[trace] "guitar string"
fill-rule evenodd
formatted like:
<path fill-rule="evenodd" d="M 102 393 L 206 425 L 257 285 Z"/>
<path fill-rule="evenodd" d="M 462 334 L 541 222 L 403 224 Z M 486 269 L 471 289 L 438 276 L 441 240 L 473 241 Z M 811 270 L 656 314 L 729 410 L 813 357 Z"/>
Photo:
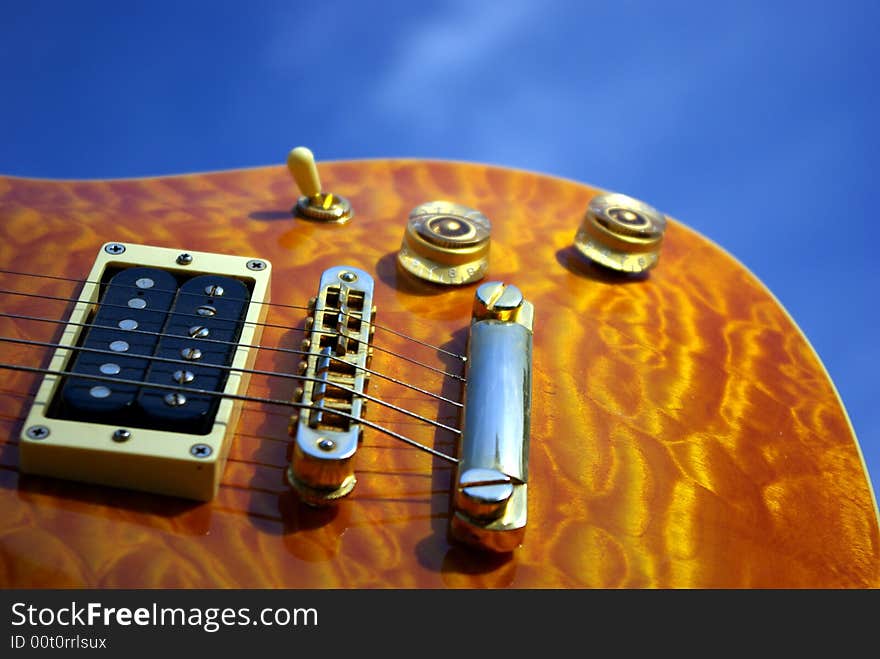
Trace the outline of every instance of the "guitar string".
<path fill-rule="evenodd" d="M 249 460 L 230 454 L 228 459 L 233 462 L 274 469 L 285 470 L 290 466 L 289 461 L 282 464 L 266 463 Z M 290 437 L 266 437 L 236 430 L 234 434 L 235 438 L 241 438 L 263 442 L 268 441 L 274 442 L 289 443 Z M 0 412 L 0 422 L 7 422 L 11 424 L 18 424 L 23 419 L 19 416 L 10 415 Z M 404 470 L 395 472 L 382 472 L 397 476 L 402 474 L 410 476 L 414 475 L 425 476 L 431 475 L 411 470 Z M 31 398 L 34 394 L 24 394 L 16 391 L 0 390 L 0 394 L 11 395 L 21 398 Z M 11 446 L 18 446 L 21 442 L 8 436 L 1 443 Z M 0 469 L 6 469 L 18 472 L 18 467 L 13 465 L 0 465 Z M 254 408 L 243 405 L 242 412 L 257 412 L 258 408 Z M 382 445 L 371 445 L 363 444 L 364 448 L 373 449 L 380 449 Z M 433 469 L 453 469 L 453 464 L 447 467 L 437 466 Z M 359 470 L 360 473 L 379 473 L 374 470 Z M 269 411 L 259 410 L 263 414 L 277 414 Z M 289 414 L 276 413 L 288 417 Z M 233 485 L 229 483 L 221 483 L 221 485 Z M 492 480 L 491 485 L 496 483 Z"/>
<path fill-rule="evenodd" d="M 248 374 L 321 383 L 327 383 L 326 379 L 311 376 L 280 373 L 255 369 L 242 368 L 220 364 L 216 364 L 179 359 L 115 351 L 81 346 L 66 346 L 62 344 L 24 339 L 18 339 L 0 336 L 0 342 L 5 342 L 50 348 L 60 348 L 77 352 L 84 352 L 94 354 L 108 355 L 120 360 L 129 357 L 135 359 L 144 359 L 155 362 L 194 367 L 210 368 L 230 372 L 238 372 Z M 363 392 L 359 392 L 355 389 L 336 383 L 330 383 L 333 387 L 352 394 L 356 397 L 363 398 L 434 426 L 460 435 L 460 430 L 426 417 Z M 92 375 L 85 373 L 77 373 L 75 378 L 89 380 Z M 153 383 L 143 382 L 144 386 L 148 386 Z M 336 412 L 331 408 L 330 413 Z"/>
<path fill-rule="evenodd" d="M 239 323 L 255 327 L 266 327 L 306 333 L 313 332 L 324 335 L 336 336 L 340 335 L 344 338 L 356 341 L 360 340 L 343 332 L 317 329 L 296 328 L 271 323 L 247 321 L 210 316 L 211 322 Z M 134 311 L 143 311 L 140 309 L 133 310 L 126 305 L 103 302 L 90 302 L 76 298 L 66 298 L 55 296 L 0 289 L 0 294 L 5 294 L 58 301 L 83 303 L 98 308 L 102 307 L 127 309 Z M 371 345 L 375 349 L 444 376 L 464 382 L 464 377 L 444 370 L 376 345 Z M 206 317 L 196 314 L 177 311 L 167 311 L 165 315 L 200 319 L 205 321 Z"/>
<path fill-rule="evenodd" d="M 75 283 L 96 285 L 107 288 L 115 287 L 122 288 L 139 288 L 134 284 L 122 284 L 79 279 L 68 277 L 23 272 L 19 271 L 0 269 L 0 274 L 5 274 L 71 282 Z M 371 323 L 372 326 L 402 338 L 408 340 L 450 356 L 466 361 L 467 357 L 408 335 L 377 323 Z M 255 301 L 247 299 L 229 298 L 224 296 L 224 300 L 240 302 L 239 301 L 266 306 L 302 310 L 308 310 L 308 306 L 262 301 Z M 150 288 L 151 292 L 187 295 L 194 296 L 202 296 L 198 293 Z M 352 318 L 353 313 L 337 312 Z"/>
<path fill-rule="evenodd" d="M 339 336 L 355 341 L 360 340 L 341 331 L 287 327 L 288 326 L 262 322 L 245 321 L 211 316 L 212 322 L 239 323 L 256 327 L 266 327 L 306 333 L 315 332 L 322 335 Z M 59 301 L 84 303 L 99 308 L 101 307 L 131 309 L 126 305 L 104 302 L 93 302 L 83 301 L 76 298 L 68 298 L 0 289 L 0 294 L 7 294 Z M 373 344 L 373 348 L 418 366 L 437 373 L 464 382 L 463 376 L 448 372 L 420 361 Z M 165 314 L 172 316 L 187 317 L 205 320 L 206 317 L 196 314 L 177 311 L 170 311 Z"/>
<path fill-rule="evenodd" d="M 354 368 L 420 393 L 455 406 L 461 408 L 464 404 L 367 367 L 354 364 L 334 355 L 327 356 L 333 361 L 343 363 Z M 118 331 L 118 327 L 89 323 L 83 323 L 42 317 L 0 312 L 0 317 L 22 320 L 109 330 Z M 305 350 L 262 345 L 250 344 L 207 338 L 199 338 L 198 341 L 224 345 L 229 345 L 246 348 L 306 356 L 311 356 L 310 352 Z M 132 329 L 124 332 L 159 337 L 182 338 L 193 338 L 186 335 L 182 335 L 159 332 L 152 332 L 144 330 Z"/>
<path fill-rule="evenodd" d="M 237 429 L 234 434 L 237 437 L 264 442 L 274 442 L 287 444 L 291 441 L 289 436 L 281 437 L 269 437 L 251 434 Z M 373 448 L 386 448 L 397 445 L 376 444 L 370 443 L 365 438 L 359 446 Z M 21 417 L 9 417 L 5 419 L 13 425 L 21 421 Z M 243 411 L 247 409 L 251 410 L 255 410 L 256 408 L 243 407 Z M 13 442 L 13 438 L 8 438 L 4 441 Z M 0 413 L 0 422 L 5 418 Z M 271 414 L 268 412 L 262 412 L 265 414 Z M 1 444 L 4 440 L 0 439 Z M 361 468 L 357 471 L 363 471 Z M 403 450 L 407 450 L 404 446 Z"/>
<path fill-rule="evenodd" d="M 242 413 L 252 413 L 281 418 L 289 419 L 291 415 L 282 411 L 268 410 L 255 406 L 242 405 L 241 409 Z M 0 396 L 27 399 L 34 395 L 37 391 L 24 392 L 10 389 L 0 388 Z M 387 419 L 377 418 L 373 421 L 380 422 L 388 422 L 397 425 L 417 425 L 419 421 L 409 421 L 402 419 Z M 441 419 L 455 419 L 459 417 L 453 415 L 445 415 L 437 417 Z M 248 389 L 257 392 L 261 387 L 252 384 Z M 11 421 L 16 421 L 22 418 L 18 416 L 12 416 L 7 419 Z M 435 441 L 443 441 L 454 442 L 458 440 L 452 438 L 445 440 L 439 438 Z M 3 416 L 2 410 L 0 413 L 0 419 L 7 418 Z M 89 376 L 77 376 L 84 380 Z"/>
<path fill-rule="evenodd" d="M 257 414 L 284 419 L 291 419 L 289 413 L 272 409 L 267 410 L 259 407 L 246 405 L 243 404 L 241 408 L 242 414 Z M 0 396 L 12 397 L 22 399 L 28 399 L 35 395 L 36 390 L 29 392 L 24 392 L 0 388 Z M 402 419 L 376 418 L 372 420 L 378 423 L 392 423 L 397 426 L 408 425 L 418 425 L 419 421 L 407 421 Z M 20 421 L 22 417 L 5 415 L 0 411 L 0 421 L 4 420 L 12 422 Z M 453 443 L 458 441 L 454 438 L 443 439 L 442 436 L 435 439 L 435 443 Z M 274 441 L 282 441 L 275 438 L 253 436 L 255 438 Z M 458 418 L 457 417 L 446 416 L 437 418 Z M 79 376 L 83 379 L 87 379 L 89 376 Z M 258 389 L 253 386 L 248 389 Z M 245 434 L 239 432 L 235 434 Z"/>
<path fill-rule="evenodd" d="M 455 459 L 428 448 L 410 439 L 372 422 L 363 419 L 359 420 L 365 425 L 376 429 L 413 446 L 443 458 L 454 461 Z M 404 409 L 366 394 L 361 394 L 366 398 L 427 423 L 460 434 L 459 430 Z M 143 386 L 151 386 L 155 388 L 179 391 L 194 391 L 202 395 L 225 396 L 220 392 L 208 392 L 204 390 L 188 388 L 177 386 L 168 386 L 155 383 L 143 383 Z M 464 381 L 463 377 L 434 368 L 421 362 L 397 354 L 392 351 L 376 347 L 380 350 L 446 376 L 455 378 Z M 315 409 L 311 406 L 304 404 L 296 404 L 289 401 L 279 401 L 267 398 L 248 397 L 234 396 L 238 399 L 251 400 L 273 404 L 280 404 L 293 407 Z M 1 293 L 61 301 L 74 302 L 80 302 L 80 299 L 63 298 L 52 296 L 27 293 L 16 291 L 0 290 Z M 80 374 L 70 374 L 81 379 L 88 379 L 121 383 L 130 383 L 138 386 L 138 383 L 117 378 L 106 378 L 99 376 L 91 376 Z M 291 328 L 269 323 L 255 323 L 244 321 L 237 321 L 221 318 L 212 318 L 212 320 L 219 320 L 225 322 L 242 322 L 242 324 L 259 325 L 289 330 L 300 330 L 300 328 Z M 18 316 L 14 314 L 0 314 L 6 317 L 47 322 L 63 323 L 65 322 L 33 317 Z M 378 373 L 378 376 L 414 389 L 426 394 L 436 396 L 430 392 Z M 191 362 L 139 355 L 127 355 L 134 357 L 153 359 L 160 361 L 167 361 L 191 366 Z M 434 346 L 391 330 L 391 332 L 397 334 L 403 338 L 437 349 L 453 356 L 459 356 Z M 52 344 L 22 340 L 6 339 L 15 342 L 24 342 L 33 345 L 41 345 L 45 347 L 65 347 L 58 344 Z M 263 371 L 251 371 L 258 374 L 296 379 L 293 374 L 281 374 Z M 15 370 L 26 370 L 34 373 L 33 367 L 26 367 L 15 365 L 4 365 L 0 364 L 0 368 L 11 368 Z M 128 308 L 123 306 L 105 302 L 93 303 L 85 302 L 94 306 L 99 307 L 103 305 L 121 308 Z M 320 334 L 341 335 L 345 338 L 351 338 L 346 333 L 315 330 Z M 118 357 L 123 356 L 118 353 L 96 349 L 85 349 Z M 176 315 L 198 318 L 201 316 L 179 312 L 170 312 L 170 315 Z M 278 349 L 284 351 L 307 355 L 311 354 L 305 351 Z M 337 410 L 331 410 L 330 413 L 334 413 L 340 416 L 352 418 L 350 416 Z M 441 396 L 440 398 L 461 407 L 461 403 L 447 399 Z M 317 378 L 311 378 L 307 376 L 299 379 L 322 381 Z M 339 388 L 358 395 L 356 391 L 343 387 Z M 185 336 L 175 335 L 165 335 L 177 338 L 190 338 Z M 209 367 L 220 367 L 220 365 L 204 364 Z M 293 308 L 303 308 L 292 305 L 284 305 Z M 89 326 L 86 323 L 68 323 Z M 160 333 L 137 332 L 156 335 Z M 259 348 L 266 349 L 266 347 L 258 346 L 252 346 Z M 117 328 L 107 327 L 106 329 L 114 330 Z M 225 397 L 235 397 L 226 393 Z M 218 342 L 220 341 L 206 339 L 211 342 Z M 229 370 L 246 370 L 244 369 L 225 369 Z M 71 346 L 66 349 L 77 349 Z M 98 325 L 91 325 L 95 327 L 103 327 Z M 60 370 L 58 374 L 64 374 Z"/>
<path fill-rule="evenodd" d="M 90 375 L 86 376 L 68 371 L 4 363 L 0 363 L 0 369 L 66 377 L 72 377 L 133 386 L 144 386 L 154 389 L 159 389 L 201 396 L 217 397 L 246 402 L 253 402 L 309 410 L 316 409 L 313 405 L 271 398 L 212 391 L 196 388 L 143 382 L 106 376 Z M 459 463 L 458 459 L 438 451 L 419 442 L 371 421 L 337 410 L 324 410 L 331 414 L 346 418 L 355 423 L 369 427 L 434 456 L 455 464 Z"/>
<path fill-rule="evenodd" d="M 290 417 L 283 412 L 271 410 L 264 411 L 259 409 L 260 408 L 243 406 L 242 411 L 260 412 L 269 416 L 276 416 L 280 418 Z M 418 421 L 408 421 L 401 419 L 395 419 L 390 421 L 398 425 L 419 425 Z M 455 419 L 455 417 L 447 415 L 439 418 Z M 389 421 L 388 419 L 377 419 L 374 421 L 379 422 Z M 89 376 L 79 376 L 85 379 Z M 455 441 L 457 440 L 451 439 L 448 441 Z"/>
<path fill-rule="evenodd" d="M 285 412 L 270 410 L 264 410 L 258 407 L 254 407 L 246 405 L 242 405 L 241 410 L 242 414 L 256 414 L 287 419 L 290 419 L 290 414 Z M 0 389 L 0 396 L 9 396 L 17 398 L 28 399 L 35 395 L 36 392 L 25 393 L 4 389 Z M 414 425 L 418 422 L 408 422 L 401 419 L 384 419 L 378 418 L 372 420 L 377 423 L 391 423 L 395 425 Z M 287 441 L 286 439 L 282 439 L 271 437 L 263 437 L 240 432 L 236 430 L 236 435 L 251 437 L 265 441 Z M 7 421 L 13 423 L 23 420 L 21 416 L 7 415 L 0 411 L 0 421 Z M 458 440 L 452 439 L 443 440 L 439 438 L 434 441 L 439 444 L 442 443 L 452 443 Z"/>

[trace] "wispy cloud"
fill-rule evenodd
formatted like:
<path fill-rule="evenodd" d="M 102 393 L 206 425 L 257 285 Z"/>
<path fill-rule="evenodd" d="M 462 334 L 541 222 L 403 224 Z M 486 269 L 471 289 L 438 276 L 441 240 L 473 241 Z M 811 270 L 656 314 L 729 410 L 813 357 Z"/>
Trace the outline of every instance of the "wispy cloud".
<path fill-rule="evenodd" d="M 313 113 L 319 136 L 330 135 L 340 157 L 405 156 L 467 159 L 547 172 L 634 194 L 702 231 L 734 253 L 771 286 L 813 340 L 845 395 L 865 385 L 850 353 L 870 354 L 873 339 L 868 322 L 852 322 L 847 343 L 836 341 L 840 329 L 826 318 L 865 316 L 864 306 L 845 301 L 869 299 L 879 278 L 869 256 L 870 239 L 852 240 L 862 221 L 867 236 L 874 185 L 877 93 L 870 85 L 872 5 L 852 9 L 756 2 L 695 5 L 672 0 L 662 3 L 458 2 L 407 4 L 377 17 L 358 4 L 345 5 L 348 13 L 334 29 L 334 57 L 318 60 L 327 77 L 345 81 L 345 99 Z M 285 33 L 270 53 L 275 65 L 304 69 L 298 62 L 313 49 L 328 54 L 328 45 L 304 29 L 300 40 L 290 38 L 304 25 L 300 14 L 278 28 Z M 843 199 L 861 211 L 846 232 L 829 231 L 828 213 L 816 207 L 824 199 Z M 857 427 L 878 437 L 877 416 L 860 397 L 850 398 Z M 290 107 L 304 107 L 302 86 L 291 85 Z M 866 447 L 870 460 L 880 465 L 880 445 Z M 824 264 L 820 282 L 807 285 L 818 263 Z"/>
<path fill-rule="evenodd" d="M 495 95 L 499 81 L 493 79 L 493 66 L 499 55 L 515 49 L 518 40 L 540 19 L 541 9 L 535 3 L 521 1 L 489 3 L 458 1 L 447 6 L 443 13 L 435 16 L 427 15 L 395 44 L 391 65 L 380 74 L 371 87 L 367 102 L 373 112 L 396 123 L 401 122 L 424 133 L 442 135 L 460 128 L 462 112 L 468 115 L 465 123 L 480 117 L 480 111 L 500 100 Z"/>

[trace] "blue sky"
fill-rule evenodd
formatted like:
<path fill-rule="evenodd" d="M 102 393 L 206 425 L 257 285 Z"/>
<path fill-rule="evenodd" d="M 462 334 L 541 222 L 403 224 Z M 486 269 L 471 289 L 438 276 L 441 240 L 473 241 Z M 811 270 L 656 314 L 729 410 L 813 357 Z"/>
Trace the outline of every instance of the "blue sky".
<path fill-rule="evenodd" d="M 637 196 L 702 232 L 736 256 L 768 285 L 801 326 L 837 384 L 864 451 L 875 489 L 880 491 L 880 408 L 874 397 L 878 355 L 876 332 L 878 271 L 873 245 L 880 144 L 878 85 L 880 2 L 575 2 L 545 1 L 467 2 L 185 2 L 16 2 L 1 0 L 0 173 L 43 177 L 104 178 L 212 170 L 280 163 L 291 145 L 309 144 L 320 159 L 408 156 L 489 162 L 562 176 Z"/>

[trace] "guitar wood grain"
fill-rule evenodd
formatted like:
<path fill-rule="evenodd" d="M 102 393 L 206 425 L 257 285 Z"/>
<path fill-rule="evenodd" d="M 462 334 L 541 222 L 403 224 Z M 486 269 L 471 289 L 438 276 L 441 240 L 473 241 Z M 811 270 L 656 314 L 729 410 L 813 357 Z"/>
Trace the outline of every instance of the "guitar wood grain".
<path fill-rule="evenodd" d="M 89 182 L 0 178 L 0 269 L 76 278 L 84 277 L 100 246 L 110 240 L 261 257 L 273 262 L 272 301 L 305 306 L 325 268 L 346 263 L 375 274 L 379 324 L 462 354 L 474 286 L 451 290 L 418 283 L 397 270 L 394 259 L 409 210 L 427 200 L 450 199 L 484 211 L 493 223 L 489 278 L 515 283 L 536 307 L 530 472 L 530 522 L 524 545 L 511 555 L 490 558 L 450 544 L 446 531 L 452 471 L 449 465 L 368 429 L 357 459 L 358 486 L 335 511 L 302 507 L 282 478 L 289 458 L 288 410 L 246 402 L 219 494 L 207 504 L 18 473 L 18 438 L 38 377 L 4 370 L 0 387 L 0 583 L 5 587 L 194 587 L 429 588 L 446 587 L 585 588 L 863 588 L 880 586 L 880 544 L 877 511 L 856 438 L 825 369 L 793 321 L 760 282 L 731 256 L 679 222 L 670 221 L 658 268 L 639 280 L 615 278 L 585 263 L 571 244 L 584 209 L 596 190 L 582 184 L 522 171 L 472 164 L 407 160 L 319 163 L 324 188 L 349 197 L 357 215 L 347 226 L 321 225 L 291 218 L 297 192 L 283 166 L 162 178 Z M 458 400 L 462 386 L 377 349 L 372 368 Z M 455 437 L 371 403 L 367 417 L 448 453 L 455 453 Z M 456 425 L 456 408 L 374 377 L 369 393 Z M 461 374 L 463 362 L 379 329 L 375 345 Z M 298 348 L 305 310 L 272 307 L 266 320 L 291 329 L 266 328 L 262 345 Z M 0 274 L 0 288 L 72 298 L 80 287 L 69 281 Z M 3 293 L 0 308 L 4 313 L 65 318 L 70 304 Z M 61 333 L 58 325 L 0 318 L 0 336 L 52 341 Z M 0 362 L 46 366 L 46 350 L 0 342 Z M 252 377 L 249 394 L 291 399 L 295 383 L 290 378 Z M 264 349 L 254 367 L 294 374 L 298 357 Z"/>

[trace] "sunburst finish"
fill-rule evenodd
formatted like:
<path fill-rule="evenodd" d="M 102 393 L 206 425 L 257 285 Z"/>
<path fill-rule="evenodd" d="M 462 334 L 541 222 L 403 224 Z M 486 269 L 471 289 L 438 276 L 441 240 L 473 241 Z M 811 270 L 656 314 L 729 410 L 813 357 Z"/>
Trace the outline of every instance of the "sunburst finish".
<path fill-rule="evenodd" d="M 101 245 L 109 240 L 259 257 L 273 261 L 272 301 L 304 307 L 324 269 L 344 263 L 373 273 L 379 325 L 463 354 L 474 286 L 442 288 L 415 280 L 397 269 L 395 257 L 409 211 L 422 202 L 444 198 L 481 210 L 493 221 L 489 278 L 516 284 L 536 307 L 528 527 L 524 544 L 511 555 L 487 557 L 451 544 L 446 534 L 452 472 L 448 464 L 368 429 L 357 457 L 358 487 L 337 509 L 315 510 L 302 506 L 284 481 L 291 443 L 287 433 L 289 411 L 258 403 L 246 403 L 218 497 L 208 504 L 19 474 L 18 439 L 36 376 L 3 370 L 0 397 L 0 583 L 5 587 L 629 587 L 880 587 L 880 543 L 876 507 L 854 433 L 825 370 L 793 321 L 755 277 L 721 249 L 674 220 L 667 227 L 659 265 L 643 278 L 620 279 L 587 264 L 571 244 L 583 212 L 596 190 L 577 183 L 521 171 L 470 164 L 400 160 L 321 163 L 323 187 L 350 199 L 356 216 L 346 225 L 312 223 L 290 216 L 297 193 L 283 166 L 166 178 L 88 182 L 0 178 L 0 269 L 81 279 Z M 462 361 L 378 328 L 373 368 L 458 401 L 463 396 L 459 382 L 395 357 L 395 353 L 461 374 Z M 375 377 L 369 393 L 449 424 L 458 421 L 454 406 Z M 367 417 L 447 453 L 456 452 L 454 436 L 370 403 Z M 276 305 L 266 320 L 290 329 L 265 328 L 262 344 L 298 348 L 306 310 Z M 79 286 L 71 281 L 0 273 L 0 289 L 73 298 Z M 66 318 L 67 303 L 1 293 L 2 313 Z M 0 317 L 0 336 L 52 341 L 60 334 L 59 325 Z M 0 342 L 0 362 L 45 366 L 47 350 Z M 291 399 L 295 383 L 292 378 L 252 377 L 249 394 Z M 264 349 L 254 367 L 293 375 L 299 357 Z"/>

